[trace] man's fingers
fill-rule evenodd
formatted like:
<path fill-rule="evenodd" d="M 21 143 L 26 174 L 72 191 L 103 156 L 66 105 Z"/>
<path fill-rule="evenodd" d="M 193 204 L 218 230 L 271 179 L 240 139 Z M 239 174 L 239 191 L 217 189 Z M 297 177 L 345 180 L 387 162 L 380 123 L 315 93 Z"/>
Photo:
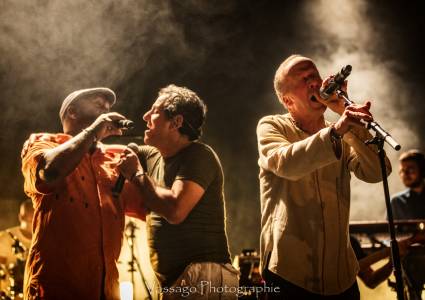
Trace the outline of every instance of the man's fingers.
<path fill-rule="evenodd" d="M 348 116 L 353 117 L 360 119 L 364 119 L 364 120 L 369 122 L 373 121 L 373 117 L 369 110 L 370 106 L 370 102 L 368 105 L 356 106 L 351 105 L 346 107 L 345 111 Z"/>
<path fill-rule="evenodd" d="M 346 112 L 347 116 L 352 117 L 359 118 L 357 119 L 364 118 L 369 120 L 373 120 L 373 117 L 368 113 L 367 113 L 360 111 L 353 111 L 347 110 Z"/>
<path fill-rule="evenodd" d="M 111 121 L 118 120 L 127 119 L 126 117 L 116 112 L 110 112 L 105 114 L 109 119 Z"/>
<path fill-rule="evenodd" d="M 364 105 L 367 107 L 367 110 L 370 110 L 371 106 L 371 102 L 369 101 L 365 101 Z"/>
<path fill-rule="evenodd" d="M 371 102 L 366 100 L 364 104 L 353 104 L 346 107 L 346 109 L 354 111 L 360 111 L 369 112 L 369 111 L 371 107 Z"/>
<path fill-rule="evenodd" d="M 360 105 L 356 104 L 350 105 L 346 107 L 346 110 L 353 111 L 361 111 L 365 112 L 370 113 L 369 110 L 370 106 L 370 102 L 369 105 Z"/>
<path fill-rule="evenodd" d="M 124 149 L 123 154 L 126 156 L 136 156 L 135 152 L 130 148 L 129 149 L 128 147 Z"/>
<path fill-rule="evenodd" d="M 117 128 L 113 126 L 108 126 L 107 128 L 109 136 L 110 135 L 121 135 L 123 134 L 122 130 Z"/>
<path fill-rule="evenodd" d="M 347 110 L 346 113 L 347 117 L 348 117 L 351 119 L 363 120 L 369 122 L 373 121 L 373 117 L 369 114 L 358 111 L 353 111 Z"/>
<path fill-rule="evenodd" d="M 346 117 L 345 121 L 349 126 L 353 126 L 366 127 L 368 122 L 374 121 L 373 120 L 373 119 L 370 115 L 360 112 L 356 111 L 352 111 L 346 110 L 345 113 Z"/>

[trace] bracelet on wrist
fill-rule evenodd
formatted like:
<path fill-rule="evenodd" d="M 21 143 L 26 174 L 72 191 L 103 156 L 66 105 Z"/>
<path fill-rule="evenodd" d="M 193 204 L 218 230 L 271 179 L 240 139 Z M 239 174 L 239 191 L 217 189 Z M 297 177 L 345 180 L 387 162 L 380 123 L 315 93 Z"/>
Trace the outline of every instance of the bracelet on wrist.
<path fill-rule="evenodd" d="M 333 142 L 334 141 L 338 141 L 342 139 L 342 136 L 337 133 L 335 128 L 333 124 L 331 127 L 330 136 Z"/>
<path fill-rule="evenodd" d="M 342 136 L 339 135 L 336 131 L 334 127 L 334 125 L 332 125 L 330 131 L 330 139 L 332 143 L 334 152 L 338 160 L 339 159 L 340 159 L 342 152 Z"/>
<path fill-rule="evenodd" d="M 144 171 L 145 170 L 140 170 L 136 172 L 131 176 L 130 181 L 132 181 L 136 178 L 142 176 L 146 174 Z"/>
<path fill-rule="evenodd" d="M 97 136 L 94 131 L 95 130 L 88 128 L 86 128 L 81 131 L 83 132 L 88 136 L 92 135 L 94 140 L 93 141 L 93 142 L 97 142 L 98 141 Z"/>

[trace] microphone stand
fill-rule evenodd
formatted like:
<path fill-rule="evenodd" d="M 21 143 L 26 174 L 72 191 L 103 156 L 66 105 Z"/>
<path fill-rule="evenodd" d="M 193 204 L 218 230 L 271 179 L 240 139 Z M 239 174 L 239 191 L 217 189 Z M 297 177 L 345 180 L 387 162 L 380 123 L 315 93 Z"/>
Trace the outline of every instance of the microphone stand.
<path fill-rule="evenodd" d="M 404 300 L 404 289 L 402 277 L 402 271 L 398 244 L 395 235 L 395 229 L 393 215 L 391 206 L 385 162 L 384 142 L 387 142 L 391 147 L 397 151 L 402 147 L 392 138 L 390 134 L 383 129 L 377 122 L 373 121 L 367 123 L 366 128 L 371 129 L 375 131 L 375 137 L 365 142 L 366 145 L 375 144 L 378 148 L 378 153 L 383 181 L 384 194 L 388 219 L 388 229 L 390 234 L 391 240 L 390 244 L 391 248 L 391 252 L 394 275 L 395 275 L 396 282 L 397 300 Z M 338 96 L 345 100 L 345 106 L 347 106 L 355 103 L 349 99 L 347 94 L 339 88 L 336 92 Z"/>
<path fill-rule="evenodd" d="M 130 221 L 126 224 L 130 232 L 130 234 L 126 235 L 128 245 L 129 243 L 131 254 L 131 259 L 128 263 L 129 267 L 129 272 L 131 272 L 131 280 L 133 287 L 133 299 L 135 299 L 135 282 L 134 273 L 136 272 L 135 265 L 137 266 L 137 269 L 141 277 L 144 288 L 146 290 L 148 298 L 150 300 L 152 299 L 150 291 L 144 275 L 141 268 L 136 256 L 135 255 L 135 251 L 134 247 L 135 243 L 135 230 L 138 229 L 136 225 L 133 221 L 129 220 Z"/>

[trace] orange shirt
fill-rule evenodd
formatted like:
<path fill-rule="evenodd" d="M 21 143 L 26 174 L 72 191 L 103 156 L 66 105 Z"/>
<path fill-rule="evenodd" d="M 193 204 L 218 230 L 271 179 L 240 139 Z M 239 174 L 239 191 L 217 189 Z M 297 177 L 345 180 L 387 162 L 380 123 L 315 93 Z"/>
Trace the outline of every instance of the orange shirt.
<path fill-rule="evenodd" d="M 119 299 L 118 271 L 116 265 L 122 244 L 124 225 L 124 214 L 145 220 L 145 211 L 140 194 L 134 185 L 126 183 L 119 199 L 113 198 L 111 191 L 118 177 L 116 168 L 120 154 L 126 147 L 119 145 L 106 145 L 98 143 L 96 151 L 92 154 L 87 153 L 72 173 L 54 187 L 47 188 L 36 180 L 37 165 L 44 152 L 65 142 L 73 137 L 65 134 L 52 134 L 42 133 L 31 135 L 24 145 L 22 152 L 22 171 L 25 179 L 24 188 L 25 192 L 32 200 L 35 209 L 33 223 L 33 240 L 26 266 L 24 289 L 25 299 L 67 299 L 92 300 L 101 299 L 103 284 L 105 299 Z"/>

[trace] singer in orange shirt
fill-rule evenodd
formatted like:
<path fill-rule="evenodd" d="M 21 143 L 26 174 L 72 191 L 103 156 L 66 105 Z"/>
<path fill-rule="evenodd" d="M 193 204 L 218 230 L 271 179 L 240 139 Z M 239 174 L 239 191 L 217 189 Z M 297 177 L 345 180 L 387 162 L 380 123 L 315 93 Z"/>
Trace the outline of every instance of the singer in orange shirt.
<path fill-rule="evenodd" d="M 115 112 L 109 112 L 116 99 L 115 93 L 107 88 L 92 88 L 76 91 L 67 96 L 63 102 L 60 111 L 63 133 L 52 134 L 46 133 L 32 134 L 25 143 L 21 154 L 25 193 L 32 199 L 34 207 L 33 240 L 27 262 L 24 289 L 24 299 L 73 299 L 88 300 L 101 299 L 112 300 L 119 299 L 118 273 L 116 263 L 121 249 L 125 214 L 144 219 L 145 212 L 141 196 L 132 185 L 126 183 L 119 197 L 113 197 L 111 191 L 117 180 L 118 174 L 116 166 L 125 147 L 118 145 L 106 145 L 100 142 L 109 135 L 122 135 L 122 130 L 116 125 L 119 120 L 125 120 L 125 117 Z"/>

